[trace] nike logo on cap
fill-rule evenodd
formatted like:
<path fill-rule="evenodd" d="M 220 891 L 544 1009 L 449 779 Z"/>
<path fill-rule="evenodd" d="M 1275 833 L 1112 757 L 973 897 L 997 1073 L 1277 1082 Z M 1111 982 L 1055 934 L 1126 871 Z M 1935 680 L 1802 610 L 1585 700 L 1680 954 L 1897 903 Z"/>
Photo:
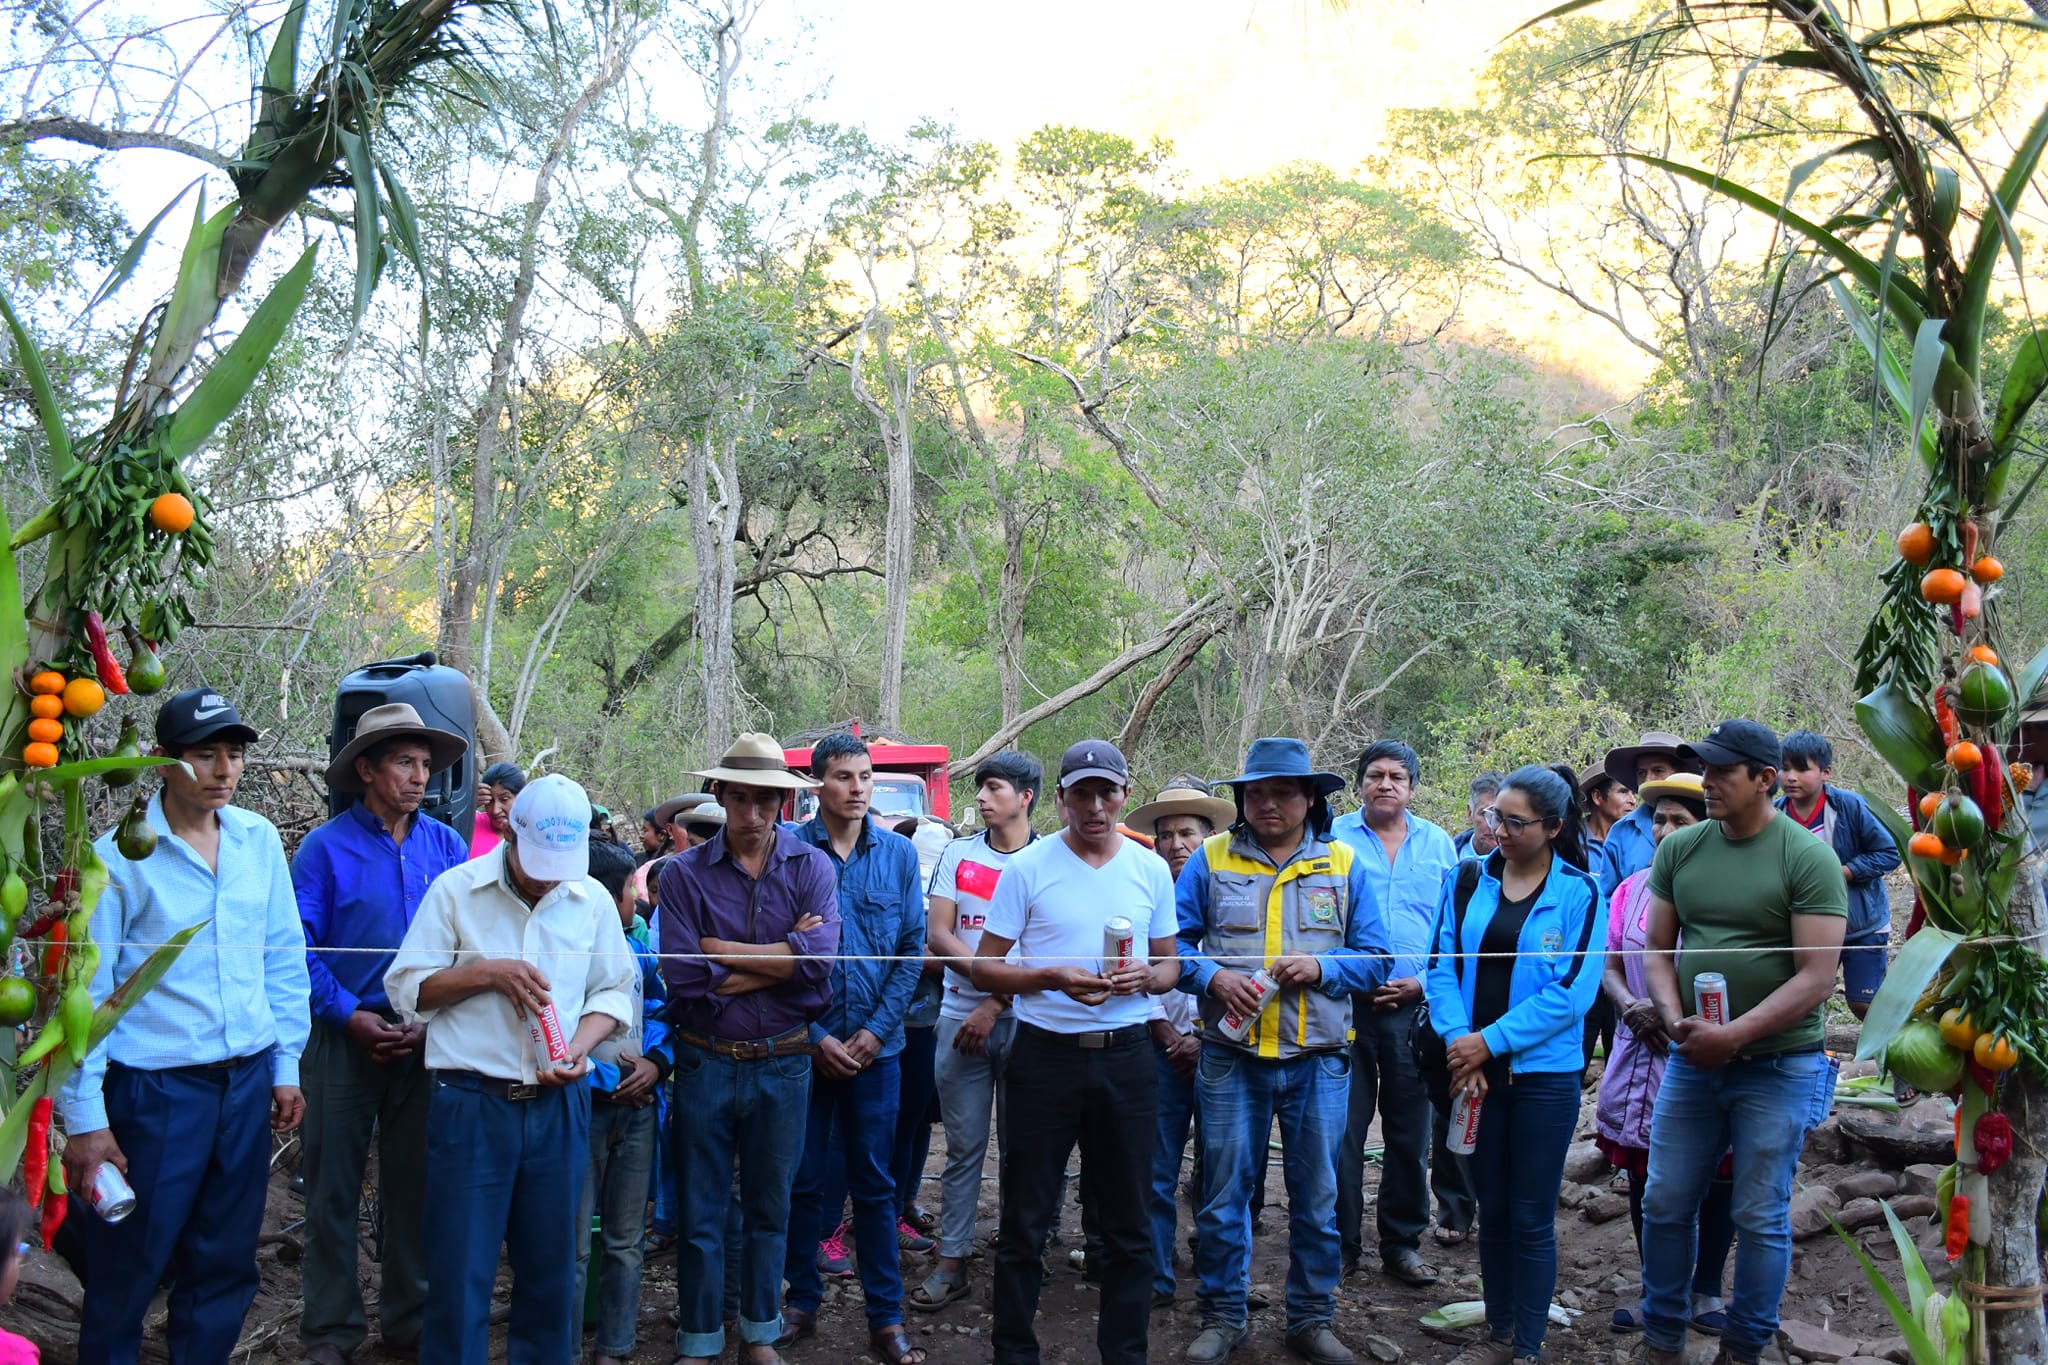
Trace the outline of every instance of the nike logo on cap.
<path fill-rule="evenodd" d="M 233 711 L 231 707 L 216 695 L 201 699 L 193 712 L 193 719 L 202 721 Z"/>

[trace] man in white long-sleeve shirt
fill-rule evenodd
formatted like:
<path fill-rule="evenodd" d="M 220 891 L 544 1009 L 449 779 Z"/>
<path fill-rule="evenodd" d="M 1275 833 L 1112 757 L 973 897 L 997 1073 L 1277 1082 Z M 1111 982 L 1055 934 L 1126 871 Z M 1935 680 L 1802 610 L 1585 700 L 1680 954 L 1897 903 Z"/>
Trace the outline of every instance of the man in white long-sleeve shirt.
<path fill-rule="evenodd" d="M 440 876 L 429 889 L 384 981 L 391 1004 L 407 1021 L 427 1021 L 426 1064 L 434 1076 L 427 1159 L 435 1204 L 425 1237 L 430 1293 L 423 1323 L 420 1359 L 442 1365 L 484 1365 L 500 1245 L 506 1247 L 515 1278 L 506 1358 L 510 1365 L 562 1365 L 580 1354 L 574 1307 L 576 1217 L 588 1156 L 590 1089 L 582 1083 L 591 1049 L 631 1025 L 635 963 L 610 897 L 587 876 L 590 804 L 580 785 L 553 773 L 527 784 L 513 802 L 505 844 Z M 567 1060 L 539 1066 L 528 1024 L 552 1007 L 567 1045 Z"/>

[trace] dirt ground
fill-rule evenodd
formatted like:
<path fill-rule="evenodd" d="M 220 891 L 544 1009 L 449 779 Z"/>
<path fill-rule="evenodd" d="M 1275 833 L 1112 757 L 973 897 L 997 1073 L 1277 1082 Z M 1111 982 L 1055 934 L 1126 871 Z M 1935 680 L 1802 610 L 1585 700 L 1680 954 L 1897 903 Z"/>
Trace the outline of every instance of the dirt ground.
<path fill-rule="evenodd" d="M 1602 1174 L 1580 1187 L 1569 1182 L 1558 1219 L 1560 1249 L 1559 1302 L 1577 1314 L 1569 1327 L 1552 1327 L 1547 1356 L 1554 1361 L 1603 1362 L 1628 1339 L 1610 1333 L 1613 1308 L 1634 1302 L 1637 1263 L 1624 1201 L 1612 1192 L 1625 1187 Z M 1379 1273 L 1374 1259 L 1340 1286 L 1337 1331 L 1365 1359 L 1447 1360 L 1456 1347 L 1425 1332 L 1418 1319 L 1432 1307 L 1479 1296 L 1477 1246 L 1439 1247 L 1432 1242 L 1424 1253 L 1444 1271 L 1438 1288 L 1412 1291 Z M 1834 1333 L 1845 1356 L 1874 1357 L 1893 1329 L 1851 1255 L 1831 1233 L 1800 1240 L 1782 1316 Z M 275 1178 L 260 1258 L 264 1287 L 250 1314 L 237 1360 L 297 1362 L 299 1204 L 282 1165 Z M 0 1311 L 0 1324 L 35 1339 L 52 1365 L 73 1362 L 80 1287 L 60 1259 L 38 1253 L 27 1268 L 15 1301 Z M 1048 1258 L 1058 1267 L 1042 1296 L 1039 1330 L 1047 1362 L 1093 1362 L 1095 1295 L 1065 1254 L 1079 1245 L 1078 1214 L 1069 1207 L 1061 1243 Z M 1233 1358 L 1240 1362 L 1291 1359 L 1283 1346 L 1282 1288 L 1286 1272 L 1285 1197 L 1276 1154 L 1264 1234 L 1255 1243 L 1253 1281 L 1276 1305 L 1253 1316 L 1253 1340 Z M 971 1266 L 972 1297 L 936 1314 L 909 1313 L 909 1330 L 936 1365 L 989 1359 L 988 1262 L 979 1255 Z M 818 1337 L 787 1352 L 790 1365 L 814 1365 L 870 1359 L 856 1281 L 829 1284 Z M 634 1365 L 666 1365 L 672 1358 L 676 1266 L 672 1252 L 649 1263 L 643 1288 L 640 1342 Z M 1183 1264 L 1179 1303 L 1153 1316 L 1152 1359 L 1174 1362 L 1199 1327 L 1192 1300 L 1192 1277 Z M 1896 1255 L 1881 1224 L 1858 1235 L 1880 1265 L 1896 1270 Z M 994 1153 L 984 1186 L 980 1232 L 992 1234 L 997 1214 Z M 927 1172 L 924 1201 L 935 1209 L 944 1137 L 939 1134 Z M 1849 1168 L 1816 1163 L 1802 1166 L 1801 1179 L 1811 1185 L 1839 1180 Z M 161 1301 L 152 1319 L 144 1360 L 163 1360 Z M 1933 1244 L 1925 1219 L 1907 1224 L 1924 1246 Z M 906 1280 L 913 1285 L 923 1278 L 922 1261 L 906 1261 Z M 364 1257 L 364 1279 L 374 1303 L 375 1265 Z M 1593 1109 L 1589 1090 L 1580 1136 L 1589 1136 Z M 500 1284 L 500 1316 L 513 1291 L 508 1276 Z M 1377 1189 L 1378 1167 L 1368 1166 L 1369 1188 Z M 1712 1342 L 1702 1342 L 1698 1358 L 1711 1359 Z M 1182 1240 L 1192 1223 L 1183 1203 Z M 361 1359 L 382 1359 L 374 1344 Z"/>

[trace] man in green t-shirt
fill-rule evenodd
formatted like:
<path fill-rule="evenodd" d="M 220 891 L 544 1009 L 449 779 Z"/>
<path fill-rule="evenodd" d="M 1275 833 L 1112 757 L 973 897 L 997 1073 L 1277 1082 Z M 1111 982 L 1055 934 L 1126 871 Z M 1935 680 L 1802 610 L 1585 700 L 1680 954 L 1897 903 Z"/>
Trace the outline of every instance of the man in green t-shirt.
<path fill-rule="evenodd" d="M 1643 1221 L 1644 1336 L 1628 1358 L 1650 1365 L 1682 1365 L 1699 1203 L 1724 1155 L 1733 1150 L 1733 1219 L 1739 1231 L 1733 1291 L 1718 1361 L 1749 1365 L 1773 1339 L 1791 1258 L 1789 1207 L 1796 1164 L 1808 1130 L 1830 1109 L 1836 1068 L 1822 1047 L 1822 1004 L 1834 986 L 1847 915 L 1846 886 L 1833 851 L 1773 808 L 1781 746 L 1773 730 L 1752 720 L 1727 720 L 1679 753 L 1702 764 L 1708 820 L 1680 830 L 1659 844 L 1651 867 L 1645 969 L 1650 995 L 1672 1041 L 1672 1053 L 1654 1104 Z M 1727 978 L 1727 1008 L 1722 1023 L 1699 1017 L 1695 999 L 1696 976 L 1715 971 Z"/>

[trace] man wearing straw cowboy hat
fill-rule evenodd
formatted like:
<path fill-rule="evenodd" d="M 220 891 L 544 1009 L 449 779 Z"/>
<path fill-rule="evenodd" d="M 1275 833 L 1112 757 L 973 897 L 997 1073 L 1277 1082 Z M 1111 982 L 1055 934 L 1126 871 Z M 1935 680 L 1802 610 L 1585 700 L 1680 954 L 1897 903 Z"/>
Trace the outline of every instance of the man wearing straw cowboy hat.
<path fill-rule="evenodd" d="M 1191 1129 L 1195 1126 L 1194 1076 L 1201 1054 L 1201 1022 L 1192 996 L 1178 990 L 1155 997 L 1150 1026 L 1158 1062 L 1159 1089 L 1158 1138 L 1153 1160 L 1151 1206 L 1154 1265 L 1154 1309 L 1170 1304 L 1176 1291 L 1173 1263 L 1177 1222 L 1176 1194 Z M 1228 827 L 1236 817 L 1233 803 L 1210 794 L 1208 783 L 1184 774 L 1124 818 L 1127 829 L 1152 837 L 1154 850 L 1166 862 L 1169 873 L 1176 878 L 1202 843 L 1219 826 Z"/>
<path fill-rule="evenodd" d="M 725 1220 L 737 1161 L 743 1225 L 738 1323 L 745 1365 L 772 1365 L 783 1326 L 779 1308 L 792 1182 L 804 1142 L 812 1068 L 811 1025 L 829 1004 L 831 959 L 840 945 L 836 881 L 830 858 L 779 825 L 780 808 L 788 792 L 818 785 L 786 768 L 780 746 L 767 734 L 741 734 L 715 767 L 700 772 L 727 818 L 723 831 L 670 859 L 660 874 L 658 898 L 674 1060 L 672 1148 L 678 1175 L 678 1354 L 683 1362 L 707 1362 L 724 1352 Z"/>
<path fill-rule="evenodd" d="M 1349 1365 L 1356 1357 L 1332 1332 L 1341 1243 L 1336 1227 L 1336 1164 L 1348 1120 L 1352 995 L 1377 989 L 1388 973 L 1389 938 L 1364 866 L 1350 846 L 1333 840 L 1328 797 L 1346 784 L 1339 775 L 1315 770 L 1300 740 L 1262 737 L 1249 746 L 1244 773 L 1228 782 L 1237 797 L 1233 829 L 1207 838 L 1177 880 L 1179 947 L 1186 989 L 1200 997 L 1206 1037 L 1195 1089 L 1203 1118 L 1204 1158 L 1197 1250 L 1202 1329 L 1186 1350 L 1188 1365 L 1217 1365 L 1248 1338 L 1246 1291 L 1251 1245 L 1250 1206 L 1257 1167 L 1265 1161 L 1274 1116 L 1280 1120 L 1290 1215 L 1286 1339 L 1289 1350 L 1314 1365 Z"/>
<path fill-rule="evenodd" d="M 425 1025 L 401 1023 L 385 992 L 384 976 L 432 881 L 468 860 L 468 848 L 453 828 L 419 812 L 431 776 L 457 762 L 469 747 L 463 736 L 427 726 L 411 705 L 393 702 L 364 712 L 351 739 L 325 770 L 329 790 L 357 799 L 304 838 L 292 860 L 291 873 L 307 945 L 313 1027 L 301 1069 L 308 1110 L 303 1130 L 306 1225 L 301 1343 L 311 1365 L 343 1365 L 368 1338 L 358 1267 L 358 1213 L 373 1132 L 379 1141 L 379 1201 L 384 1212 L 379 1307 L 381 1339 L 392 1348 L 416 1347 L 428 1288 L 424 1247 L 427 1123 L 432 1091 L 422 1052 Z"/>

